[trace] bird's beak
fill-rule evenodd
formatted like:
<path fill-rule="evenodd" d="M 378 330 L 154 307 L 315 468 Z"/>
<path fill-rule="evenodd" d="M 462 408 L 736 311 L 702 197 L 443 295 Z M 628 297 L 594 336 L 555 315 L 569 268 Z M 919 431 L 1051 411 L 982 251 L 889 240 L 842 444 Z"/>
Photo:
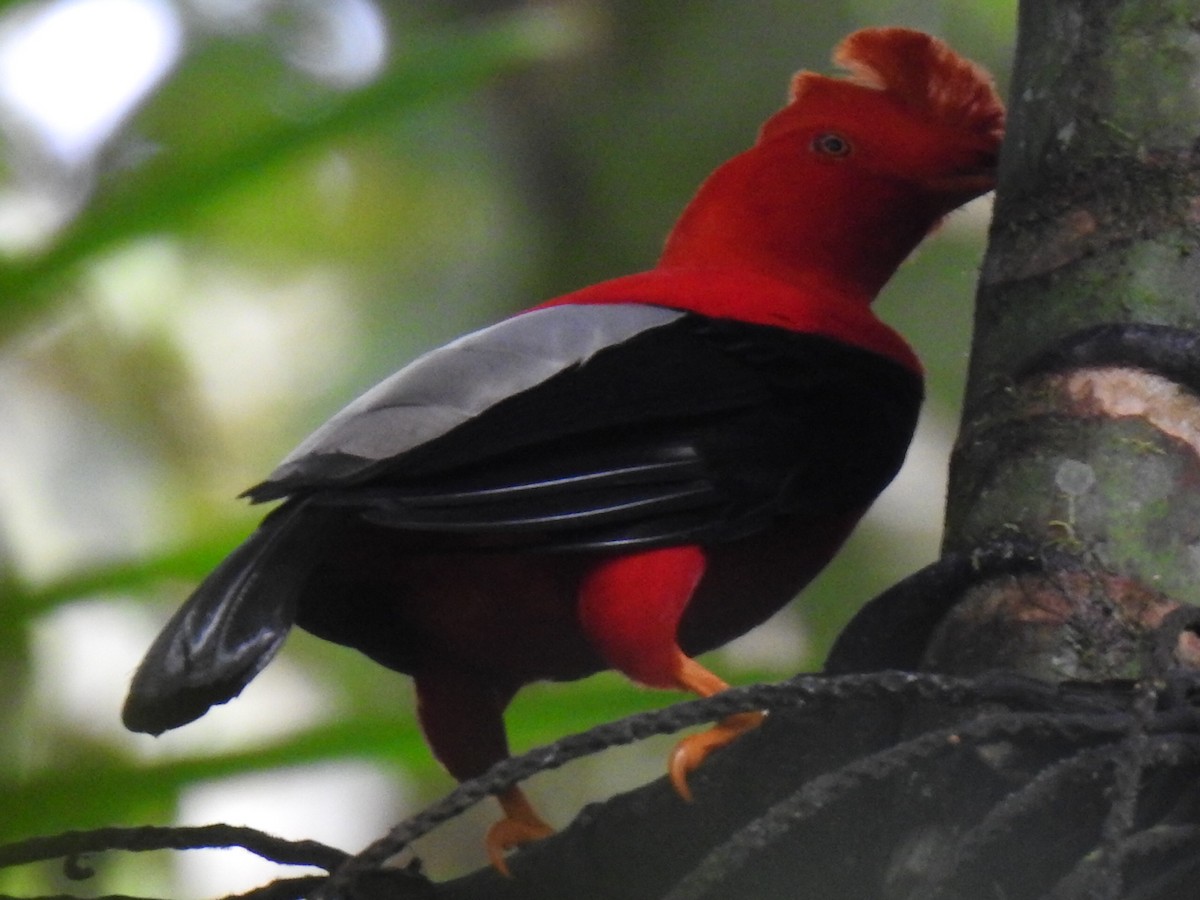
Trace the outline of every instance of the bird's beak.
<path fill-rule="evenodd" d="M 942 176 L 926 179 L 921 182 L 923 188 L 931 192 L 950 198 L 964 198 L 959 203 L 982 195 L 994 189 L 996 185 L 996 173 L 992 171 L 974 171 L 966 173 Z"/>
<path fill-rule="evenodd" d="M 994 142 L 986 145 L 966 148 L 957 165 L 922 180 L 921 186 L 926 190 L 950 199 L 963 198 L 957 202 L 964 202 L 993 190 L 996 185 L 999 157 L 999 145 Z"/>

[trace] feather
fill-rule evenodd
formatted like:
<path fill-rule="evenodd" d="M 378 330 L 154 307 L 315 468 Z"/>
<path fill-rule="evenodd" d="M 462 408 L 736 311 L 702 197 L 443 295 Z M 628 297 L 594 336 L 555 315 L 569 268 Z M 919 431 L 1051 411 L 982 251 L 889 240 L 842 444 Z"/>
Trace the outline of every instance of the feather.
<path fill-rule="evenodd" d="M 834 62 L 851 74 L 851 82 L 882 90 L 898 98 L 911 108 L 925 112 L 931 120 L 998 140 L 1002 137 L 1005 119 L 1003 107 L 995 91 L 991 76 L 979 65 L 957 54 L 945 43 L 927 34 L 902 28 L 862 29 L 847 37 L 833 53 Z"/>
<path fill-rule="evenodd" d="M 848 72 L 848 77 L 836 78 L 809 71 L 799 72 L 792 81 L 789 105 L 764 125 L 762 136 L 774 136 L 793 128 L 798 114 L 814 109 L 853 110 L 873 94 L 886 96 L 926 122 L 999 144 L 1004 132 L 1005 111 L 989 73 L 980 66 L 954 52 L 947 44 L 929 35 L 901 28 L 874 28 L 854 32 L 837 47 L 833 55 L 834 63 Z"/>
<path fill-rule="evenodd" d="M 123 723 L 131 730 L 156 735 L 199 718 L 212 706 L 235 697 L 277 653 L 294 622 L 297 590 L 307 572 L 307 554 L 291 552 L 286 563 L 273 566 L 299 512 L 299 504 L 269 516 L 245 542 L 232 552 L 205 580 L 165 625 L 136 671 L 122 713 Z"/>

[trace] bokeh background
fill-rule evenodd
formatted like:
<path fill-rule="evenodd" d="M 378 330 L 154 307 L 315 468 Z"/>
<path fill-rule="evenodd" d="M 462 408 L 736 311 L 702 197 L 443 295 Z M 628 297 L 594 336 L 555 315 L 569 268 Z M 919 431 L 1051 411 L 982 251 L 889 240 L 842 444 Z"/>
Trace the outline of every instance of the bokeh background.
<path fill-rule="evenodd" d="M 238 700 L 159 740 L 123 732 L 118 712 L 129 677 L 156 630 L 200 577 L 261 517 L 234 498 L 341 404 L 421 351 L 557 293 L 651 265 L 673 219 L 709 170 L 750 143 L 760 123 L 784 102 L 788 78 L 799 67 L 829 71 L 829 51 L 845 33 L 866 25 L 901 24 L 937 33 L 1007 82 L 1016 0 L 563 0 L 543 3 L 436 0 L 24 0 L 0 3 L 0 840 L 110 824 L 234 822 L 354 849 L 452 787 L 418 737 L 409 683 L 352 652 L 295 633 L 279 658 Z M 904 268 L 879 302 L 880 314 L 909 337 L 927 363 L 932 392 L 909 464 L 841 556 L 797 604 L 706 662 L 735 683 L 777 679 L 818 667 L 833 637 L 860 604 L 936 555 L 946 471 L 969 342 L 972 292 L 990 211 L 986 199 L 953 216 Z M 0 894 L 82 890 L 199 898 L 244 890 L 281 873 L 238 852 L 99 858 L 92 883 L 81 889 L 48 865 L 0 872 Z M 676 698 L 603 674 L 576 684 L 530 687 L 507 716 L 516 752 Z M 533 780 L 528 789 L 550 819 L 564 826 L 582 805 L 660 776 L 670 739 L 620 750 Z M 489 808 L 424 840 L 417 850 L 438 878 L 479 866 Z"/>

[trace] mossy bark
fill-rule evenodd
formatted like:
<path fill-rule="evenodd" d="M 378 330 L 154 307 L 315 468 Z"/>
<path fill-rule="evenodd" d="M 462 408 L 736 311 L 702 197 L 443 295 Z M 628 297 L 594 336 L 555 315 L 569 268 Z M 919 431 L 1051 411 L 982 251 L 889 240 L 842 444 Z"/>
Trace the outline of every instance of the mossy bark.
<path fill-rule="evenodd" d="M 1122 640 L 1137 648 L 1177 604 L 1200 604 L 1200 408 L 1196 397 L 1200 314 L 1200 4 L 1192 0 L 1060 0 L 1023 3 L 1006 141 L 991 235 L 978 293 L 974 342 L 962 427 L 952 464 L 944 550 L 963 554 L 1017 533 L 1043 546 L 1069 550 L 1084 558 L 1097 576 L 1091 592 L 1065 591 L 1062 638 L 1078 642 L 1092 619 L 1096 646 Z M 996 647 L 1000 658 L 1025 657 L 1028 671 L 1059 677 L 1125 677 L 1138 675 L 1137 652 L 1088 655 L 1109 664 L 1081 666 L 1078 656 L 1045 648 L 1033 655 Z M 985 591 L 953 614 L 968 623 L 978 611 L 980 624 L 996 611 Z M 1028 607 L 1012 614 L 1034 619 L 1054 587 L 1043 579 Z M 1156 603 L 1128 603 L 1130 581 Z M 1123 623 L 1120 638 L 1102 623 L 1111 618 Z M 1047 666 L 1047 652 L 1063 664 Z M 993 640 L 981 629 L 974 640 Z M 956 627 L 955 641 L 969 634 Z"/>

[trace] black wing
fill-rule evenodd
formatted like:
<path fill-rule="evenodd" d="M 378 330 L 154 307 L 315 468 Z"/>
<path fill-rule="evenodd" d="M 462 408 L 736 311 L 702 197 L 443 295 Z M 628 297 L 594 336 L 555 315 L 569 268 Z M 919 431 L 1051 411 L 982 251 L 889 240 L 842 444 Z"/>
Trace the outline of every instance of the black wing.
<path fill-rule="evenodd" d="M 288 457 L 268 480 L 247 492 L 255 501 L 296 495 L 312 506 L 347 509 L 383 526 L 417 532 L 469 535 L 550 549 L 661 544 L 697 540 L 725 540 L 754 531 L 778 515 L 820 516 L 848 512 L 868 504 L 899 468 L 911 436 L 921 397 L 920 377 L 887 358 L 821 337 L 635 304 L 554 307 L 528 313 L 464 338 L 416 361 L 339 413 Z"/>

